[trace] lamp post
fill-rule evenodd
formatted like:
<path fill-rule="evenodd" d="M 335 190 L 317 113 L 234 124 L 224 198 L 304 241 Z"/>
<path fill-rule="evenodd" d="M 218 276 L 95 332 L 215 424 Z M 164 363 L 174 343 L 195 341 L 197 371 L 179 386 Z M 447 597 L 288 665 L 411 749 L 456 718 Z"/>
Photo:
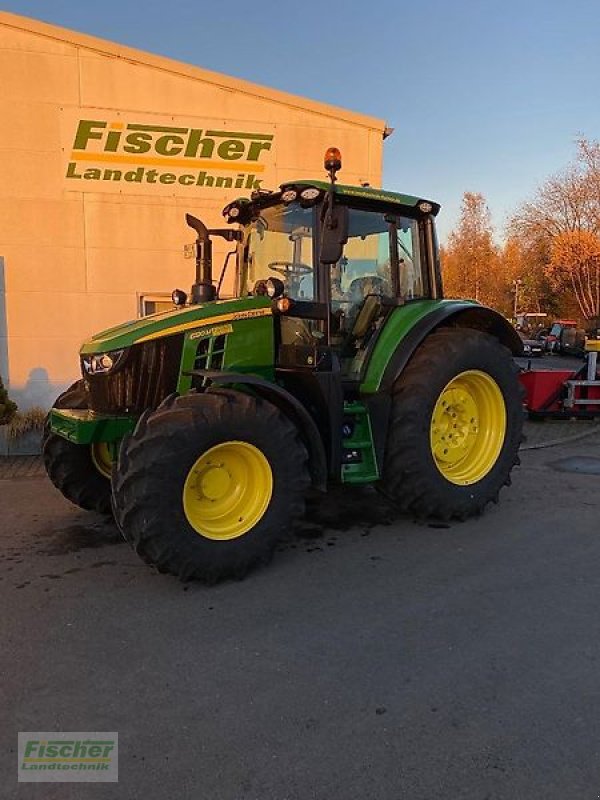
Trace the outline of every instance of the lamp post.
<path fill-rule="evenodd" d="M 514 279 L 513 282 L 514 300 L 514 304 L 513 315 L 516 323 L 518 304 L 519 288 L 524 282 L 520 279 Z"/>

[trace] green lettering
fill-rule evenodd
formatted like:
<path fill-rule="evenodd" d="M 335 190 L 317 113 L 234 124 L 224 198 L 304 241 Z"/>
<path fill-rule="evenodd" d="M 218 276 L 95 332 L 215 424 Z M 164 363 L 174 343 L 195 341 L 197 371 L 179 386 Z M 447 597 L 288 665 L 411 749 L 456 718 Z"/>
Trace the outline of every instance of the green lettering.
<path fill-rule="evenodd" d="M 229 177 L 218 176 L 216 180 L 216 187 L 227 188 L 231 188 L 233 185 L 233 178 Z"/>
<path fill-rule="evenodd" d="M 246 181 L 245 188 L 257 190 L 261 188 L 262 179 L 255 179 L 254 173 L 247 176 Z"/>
<path fill-rule="evenodd" d="M 195 181 L 195 177 L 193 175 L 189 174 L 184 174 L 179 176 L 179 183 L 186 186 L 193 185 Z"/>
<path fill-rule="evenodd" d="M 39 744 L 39 740 L 28 740 L 26 744 L 25 750 L 24 757 L 28 757 L 35 753 L 38 748 Z M 76 176 L 79 177 L 81 176 Z"/>
<path fill-rule="evenodd" d="M 88 168 L 84 173 L 83 178 L 87 180 L 101 180 L 101 170 L 96 168 Z"/>
<path fill-rule="evenodd" d="M 81 120 L 78 125 L 78 128 L 74 140 L 73 149 L 78 150 L 85 150 L 89 140 L 94 139 L 101 139 L 103 135 L 102 130 L 107 127 L 107 122 L 86 120 Z M 94 130 L 99 128 L 100 131 Z"/>
<path fill-rule="evenodd" d="M 84 744 L 82 744 L 81 740 L 76 740 L 73 752 L 73 757 L 84 757 L 86 753 L 86 748 Z"/>
<path fill-rule="evenodd" d="M 180 154 L 185 140 L 180 136 L 171 134 L 169 135 L 162 136 L 155 142 L 155 149 L 157 153 L 168 156 Z"/>
<path fill-rule="evenodd" d="M 248 161 L 257 161 L 262 150 L 270 150 L 272 145 L 272 141 L 260 141 L 256 142 L 252 142 L 250 145 L 247 158 Z"/>
<path fill-rule="evenodd" d="M 214 182 L 214 177 L 208 174 L 204 170 L 198 174 L 197 182 L 196 180 L 196 185 L 201 186 L 213 186 Z"/>
<path fill-rule="evenodd" d="M 126 138 L 127 143 L 123 148 L 124 151 L 131 153 L 146 153 L 151 149 L 152 137 L 151 133 L 141 132 L 137 132 L 133 133 L 129 133 Z"/>
<path fill-rule="evenodd" d="M 118 148 L 121 135 L 121 131 L 110 131 L 107 136 L 105 146 L 104 148 L 105 152 L 116 152 Z"/>
<path fill-rule="evenodd" d="M 68 166 L 68 167 L 66 175 L 67 178 L 72 178 L 81 179 L 81 175 L 76 173 L 76 168 L 77 166 L 75 162 L 70 162 Z"/>
<path fill-rule="evenodd" d="M 144 173 L 144 167 L 139 167 L 135 170 L 129 171 L 124 174 L 124 180 L 128 182 L 137 182 L 141 183 L 143 179 Z"/>
<path fill-rule="evenodd" d="M 158 176 L 157 170 L 154 169 L 150 170 L 146 173 L 146 181 L 149 183 L 156 183 L 157 174 Z"/>
<path fill-rule="evenodd" d="M 200 138 L 201 131 L 197 130 L 193 130 L 191 135 L 184 155 L 197 156 L 201 158 L 211 158 L 213 154 L 215 143 L 214 139 L 208 138 Z M 196 137 L 192 135 L 196 133 Z"/>
<path fill-rule="evenodd" d="M 218 152 L 219 157 L 225 160 L 236 160 L 242 157 L 245 148 L 244 143 L 238 140 L 231 139 L 222 142 L 218 147 L 217 154 Z"/>
<path fill-rule="evenodd" d="M 191 129 L 186 148 L 184 154 L 185 157 L 195 157 L 201 137 L 202 131 L 198 129 Z"/>
<path fill-rule="evenodd" d="M 176 180 L 176 175 L 172 173 L 165 173 L 161 174 L 159 179 L 160 183 L 167 184 L 171 184 L 175 182 Z"/>
<path fill-rule="evenodd" d="M 105 169 L 102 180 L 112 180 L 117 181 L 121 180 L 122 176 L 122 171 L 120 170 Z"/>

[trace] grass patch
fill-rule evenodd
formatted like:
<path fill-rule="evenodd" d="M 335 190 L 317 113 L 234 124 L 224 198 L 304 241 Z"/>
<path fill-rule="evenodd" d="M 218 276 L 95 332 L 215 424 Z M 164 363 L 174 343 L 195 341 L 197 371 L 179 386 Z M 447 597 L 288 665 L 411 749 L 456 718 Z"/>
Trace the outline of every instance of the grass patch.
<path fill-rule="evenodd" d="M 9 440 L 15 440 L 31 432 L 42 432 L 48 412 L 39 406 L 35 406 L 23 412 L 16 412 L 7 426 L 7 435 Z"/>

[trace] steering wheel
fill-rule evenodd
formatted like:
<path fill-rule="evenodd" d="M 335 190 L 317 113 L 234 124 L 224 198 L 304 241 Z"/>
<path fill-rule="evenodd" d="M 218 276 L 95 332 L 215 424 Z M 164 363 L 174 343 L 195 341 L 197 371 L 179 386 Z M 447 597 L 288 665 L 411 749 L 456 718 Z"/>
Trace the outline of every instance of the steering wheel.
<path fill-rule="evenodd" d="M 312 273 L 314 269 L 310 266 L 302 263 L 297 263 L 286 261 L 273 261 L 268 264 L 268 268 L 283 275 L 285 278 L 300 278 Z"/>

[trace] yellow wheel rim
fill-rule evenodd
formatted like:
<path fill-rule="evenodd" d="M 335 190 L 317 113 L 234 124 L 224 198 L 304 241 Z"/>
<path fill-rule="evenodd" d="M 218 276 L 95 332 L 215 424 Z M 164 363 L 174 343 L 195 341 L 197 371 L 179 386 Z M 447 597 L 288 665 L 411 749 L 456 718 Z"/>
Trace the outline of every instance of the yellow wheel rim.
<path fill-rule="evenodd" d="M 110 447 L 107 442 L 96 442 L 91 444 L 90 448 L 92 461 L 99 472 L 105 477 L 111 479 L 113 459 Z"/>
<path fill-rule="evenodd" d="M 444 387 L 433 410 L 430 429 L 430 441 L 432 453 L 437 467 L 441 473 L 449 482 L 459 485 L 469 485 L 478 482 L 490 472 L 499 457 L 506 435 L 506 407 L 502 393 L 497 383 L 490 375 L 478 370 L 469 370 L 459 374 Z"/>
<path fill-rule="evenodd" d="M 238 441 L 229 441 L 213 447 L 200 456 L 191 468 L 185 480 L 183 491 L 183 508 L 188 521 L 196 532 L 206 538 L 216 540 L 230 540 L 244 535 L 254 527 L 264 515 L 271 499 L 273 488 L 272 470 L 267 459 L 259 449 L 249 443 Z"/>

